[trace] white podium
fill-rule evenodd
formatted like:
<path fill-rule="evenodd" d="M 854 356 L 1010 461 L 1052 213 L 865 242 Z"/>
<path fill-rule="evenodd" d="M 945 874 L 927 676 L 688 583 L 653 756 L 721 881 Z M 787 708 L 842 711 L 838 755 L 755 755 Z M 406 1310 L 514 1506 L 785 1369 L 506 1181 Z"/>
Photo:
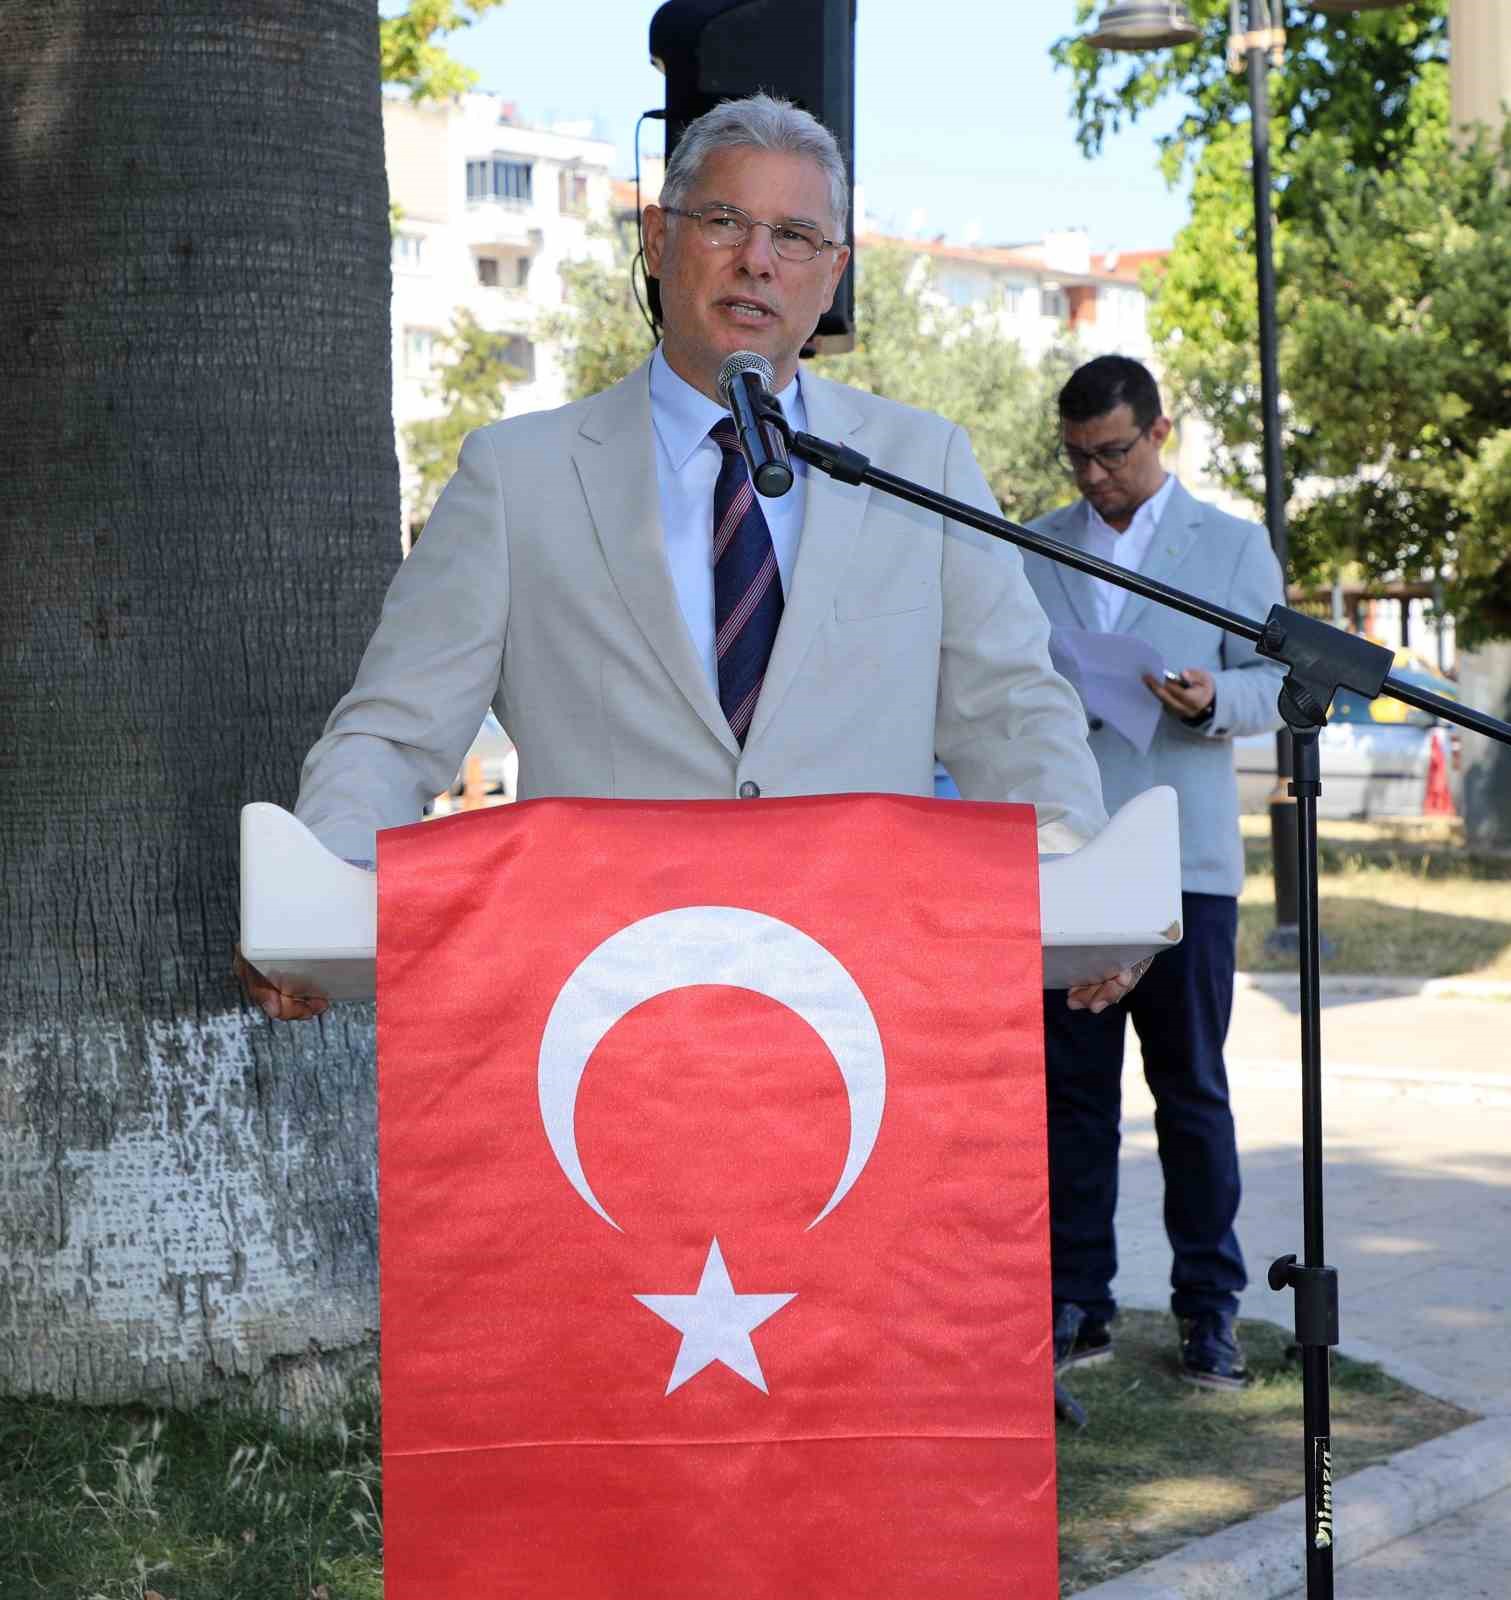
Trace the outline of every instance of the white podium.
<path fill-rule="evenodd" d="M 333 856 L 294 815 L 270 803 L 253 803 L 241 812 L 241 946 L 246 959 L 286 992 L 340 999 L 372 999 L 375 989 L 377 876 Z M 1074 853 L 1040 859 L 1040 914 L 1046 987 L 1061 988 L 1101 978 L 1180 942 L 1181 898 L 1177 799 L 1173 789 L 1158 786 L 1124 805 L 1101 834 Z"/>

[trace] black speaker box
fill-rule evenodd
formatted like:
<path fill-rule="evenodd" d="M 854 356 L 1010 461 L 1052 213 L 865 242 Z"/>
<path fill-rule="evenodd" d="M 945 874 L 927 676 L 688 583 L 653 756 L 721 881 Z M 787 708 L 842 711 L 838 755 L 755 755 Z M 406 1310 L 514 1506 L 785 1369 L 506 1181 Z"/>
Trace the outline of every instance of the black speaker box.
<path fill-rule="evenodd" d="M 854 28 L 857 0 L 667 0 L 653 15 L 649 36 L 651 59 L 665 74 L 666 157 L 669 161 L 688 123 L 722 101 L 764 91 L 800 105 L 828 127 L 837 140 L 852 190 L 844 237 L 853 245 Z M 828 353 L 854 348 L 853 254 L 829 311 L 819 321 L 813 348 Z M 659 297 L 652 279 L 653 305 L 659 318 Z"/>

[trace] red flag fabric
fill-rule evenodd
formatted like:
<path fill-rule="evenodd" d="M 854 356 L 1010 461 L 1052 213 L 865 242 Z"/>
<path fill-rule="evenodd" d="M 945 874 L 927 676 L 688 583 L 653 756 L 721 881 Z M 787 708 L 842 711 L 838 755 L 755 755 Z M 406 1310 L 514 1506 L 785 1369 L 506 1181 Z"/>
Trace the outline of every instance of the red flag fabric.
<path fill-rule="evenodd" d="M 1037 862 L 1032 809 L 879 795 L 743 802 L 539 800 L 381 834 L 378 954 L 385 1571 L 389 1600 L 516 1596 L 556 1600 L 1051 1599 L 1057 1584 Z"/>

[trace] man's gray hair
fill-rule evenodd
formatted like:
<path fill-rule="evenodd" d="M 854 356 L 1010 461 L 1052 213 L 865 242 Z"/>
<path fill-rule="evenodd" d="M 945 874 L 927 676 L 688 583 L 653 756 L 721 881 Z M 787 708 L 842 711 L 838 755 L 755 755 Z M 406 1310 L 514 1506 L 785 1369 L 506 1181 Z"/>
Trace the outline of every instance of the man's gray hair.
<path fill-rule="evenodd" d="M 728 148 L 754 148 L 808 158 L 820 167 L 828 181 L 834 230 L 842 242 L 848 213 L 849 186 L 843 159 L 833 134 L 808 112 L 790 102 L 762 93 L 737 100 L 723 101 L 688 125 L 667 166 L 661 193 L 662 203 L 682 207 L 688 199 L 706 160 L 717 150 Z"/>

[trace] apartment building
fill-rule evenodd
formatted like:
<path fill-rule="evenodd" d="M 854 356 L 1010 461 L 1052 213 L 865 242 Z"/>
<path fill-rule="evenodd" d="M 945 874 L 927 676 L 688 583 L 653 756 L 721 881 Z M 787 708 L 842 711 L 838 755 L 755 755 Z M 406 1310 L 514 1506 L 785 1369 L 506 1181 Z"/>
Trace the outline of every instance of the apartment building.
<path fill-rule="evenodd" d="M 1087 357 L 1111 351 L 1149 361 L 1153 355 L 1147 328 L 1148 300 L 1141 283 L 1145 267 L 1158 267 L 1169 251 L 1092 253 L 1086 232 L 1066 229 L 1034 242 L 1002 247 L 967 246 L 874 234 L 863 234 L 859 245 L 886 244 L 916 256 L 919 265 L 918 282 L 924 294 L 953 307 L 995 314 L 1003 331 L 1017 340 L 1029 360 L 1037 361 L 1051 346 L 1072 344 Z"/>
<path fill-rule="evenodd" d="M 386 96 L 383 109 L 389 190 L 397 216 L 393 239 L 393 410 L 406 493 L 409 480 L 403 449 L 403 424 L 438 414 L 440 406 L 432 387 L 440 340 L 461 308 L 471 313 L 484 328 L 507 337 L 508 359 L 525 377 L 509 391 L 509 410 L 515 413 L 558 405 L 566 399 L 562 375 L 551 349 L 536 339 L 541 316 L 562 306 L 562 263 L 585 257 L 612 258 L 612 246 L 594 227 L 608 219 L 614 146 L 591 136 L 591 123 L 530 127 L 519 122 L 513 105 L 494 94 L 470 93 L 446 101 L 413 103 L 397 95 Z"/>
<path fill-rule="evenodd" d="M 507 397 L 512 414 L 552 406 L 567 399 L 555 352 L 537 337 L 542 316 L 563 304 L 561 265 L 586 256 L 612 260 L 611 225 L 630 243 L 635 217 L 635 185 L 611 177 L 614 147 L 591 137 L 588 123 L 536 128 L 521 123 L 512 104 L 495 94 L 471 93 L 444 102 L 415 104 L 396 94 L 384 99 L 384 120 L 390 191 L 397 215 L 393 244 L 393 408 L 407 496 L 402 426 L 440 410 L 433 388 L 438 343 L 459 308 L 471 312 L 483 326 L 508 338 L 510 362 L 526 375 Z M 977 307 L 999 317 L 1031 361 L 1055 344 L 1070 344 L 1087 356 L 1112 350 L 1152 360 L 1142 274 L 1168 252 L 1092 252 L 1085 231 L 1065 230 L 1036 241 L 997 248 L 889 236 L 866 230 L 862 195 L 857 195 L 858 248 L 890 243 L 928 263 L 926 293 L 956 307 Z M 1174 466 L 1188 484 L 1204 493 L 1207 440 L 1198 427 L 1183 426 L 1178 433 Z M 641 204 L 659 193 L 663 163 L 650 160 L 642 171 Z"/>

